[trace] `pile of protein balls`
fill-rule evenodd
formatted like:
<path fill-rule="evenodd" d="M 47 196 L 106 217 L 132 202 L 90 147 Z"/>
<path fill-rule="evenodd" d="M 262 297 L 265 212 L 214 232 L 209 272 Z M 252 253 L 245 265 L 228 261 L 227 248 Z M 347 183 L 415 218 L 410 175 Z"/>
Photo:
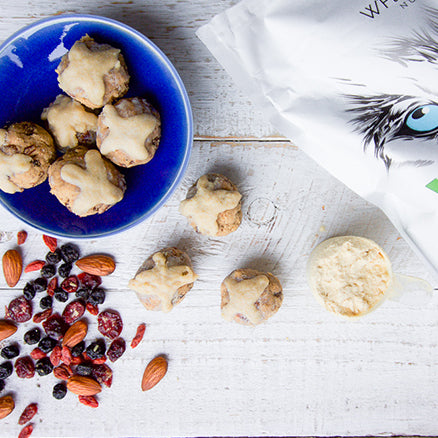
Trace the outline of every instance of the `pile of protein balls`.
<path fill-rule="evenodd" d="M 159 145 L 161 133 L 160 114 L 143 97 L 121 98 L 128 90 L 129 76 L 121 51 L 107 44 L 99 44 L 86 34 L 63 56 L 57 70 L 59 87 L 67 94 L 60 94 L 42 113 L 41 117 L 46 129 L 32 122 L 19 122 L 0 130 L 0 189 L 7 193 L 13 193 L 37 186 L 48 178 L 52 194 L 73 213 L 81 217 L 104 212 L 123 198 L 126 188 L 125 178 L 116 166 L 127 168 L 147 163 L 152 159 Z M 63 154 L 58 159 L 56 149 Z"/>

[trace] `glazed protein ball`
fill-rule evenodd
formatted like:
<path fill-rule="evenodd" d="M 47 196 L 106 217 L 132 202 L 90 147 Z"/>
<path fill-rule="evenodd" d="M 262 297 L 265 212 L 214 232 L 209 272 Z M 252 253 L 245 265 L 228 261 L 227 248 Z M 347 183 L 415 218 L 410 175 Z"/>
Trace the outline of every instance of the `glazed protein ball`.
<path fill-rule="evenodd" d="M 129 281 L 128 287 L 136 292 L 138 298 L 147 310 L 160 310 L 164 312 L 168 312 L 184 298 L 187 293 L 193 286 L 194 282 L 198 277 L 193 270 L 189 256 L 178 248 L 170 247 L 157 252 L 150 256 L 139 269 L 134 278 Z"/>
<path fill-rule="evenodd" d="M 126 188 L 125 178 L 117 169 L 96 150 L 89 150 L 84 147 L 79 146 L 68 151 L 51 165 L 49 169 L 49 182 L 52 194 L 56 196 L 60 202 L 76 215 L 83 217 L 104 212 L 122 199 Z"/>
<path fill-rule="evenodd" d="M 310 288 L 317 299 L 327 310 L 338 315 L 346 317 L 358 317 L 368 313 L 381 303 L 387 293 L 391 291 L 392 281 L 392 272 L 390 260 L 381 247 L 372 240 L 355 236 L 340 236 L 325 240 L 312 251 L 307 264 L 307 275 Z"/>
<path fill-rule="evenodd" d="M 46 180 L 49 166 L 56 158 L 56 152 L 53 140 L 49 133 L 37 124 L 30 122 L 22 122 L 13 124 L 5 129 L 0 129 L 0 189 L 7 193 L 21 192 L 25 189 L 34 187 Z"/>
<path fill-rule="evenodd" d="M 266 273 L 251 269 L 239 269 L 234 271 L 224 279 L 221 285 L 221 305 L 222 317 L 228 321 L 234 321 L 244 325 L 255 326 L 265 321 L 278 311 L 283 301 L 283 296 L 282 287 L 278 279 L 270 273 Z"/>
<path fill-rule="evenodd" d="M 59 86 L 65 93 L 86 106 L 93 109 L 102 107 L 113 100 L 124 95 L 128 91 L 129 76 L 125 62 L 120 50 L 106 44 L 99 44 L 87 35 L 75 42 L 71 49 L 63 56 L 57 69 Z"/>
<path fill-rule="evenodd" d="M 236 230 L 239 226 L 242 218 L 241 201 L 241 195 L 238 191 L 236 186 L 225 176 L 211 173 L 201 176 L 193 186 L 189 189 L 186 199 L 181 202 L 179 209 L 180 213 L 187 217 L 192 227 L 198 232 L 205 235 L 214 236 L 225 236 Z"/>
<path fill-rule="evenodd" d="M 120 100 L 113 105 L 109 104 L 104 106 L 98 118 L 98 124 L 97 145 L 101 152 L 105 156 L 117 165 L 124 167 L 130 167 L 147 163 L 152 159 L 159 145 L 161 133 L 161 125 L 159 113 L 148 103 L 146 99 L 135 97 Z"/>
<path fill-rule="evenodd" d="M 57 99 L 42 111 L 41 119 L 47 122 L 49 129 L 53 136 L 57 147 L 61 151 L 65 152 L 67 149 L 82 145 L 90 147 L 94 145 L 96 137 L 97 125 L 97 117 L 94 113 L 87 111 L 82 104 L 65 95 L 60 94 L 55 98 Z"/>

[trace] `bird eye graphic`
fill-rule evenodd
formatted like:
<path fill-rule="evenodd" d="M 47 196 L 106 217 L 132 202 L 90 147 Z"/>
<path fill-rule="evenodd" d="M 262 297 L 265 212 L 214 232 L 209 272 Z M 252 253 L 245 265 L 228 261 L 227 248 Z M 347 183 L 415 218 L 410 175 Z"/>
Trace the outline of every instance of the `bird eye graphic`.
<path fill-rule="evenodd" d="M 414 110 L 410 112 L 405 122 L 406 126 L 411 130 L 420 133 L 428 133 L 437 129 L 438 127 L 438 105 L 432 104 L 423 105 L 414 109 Z"/>

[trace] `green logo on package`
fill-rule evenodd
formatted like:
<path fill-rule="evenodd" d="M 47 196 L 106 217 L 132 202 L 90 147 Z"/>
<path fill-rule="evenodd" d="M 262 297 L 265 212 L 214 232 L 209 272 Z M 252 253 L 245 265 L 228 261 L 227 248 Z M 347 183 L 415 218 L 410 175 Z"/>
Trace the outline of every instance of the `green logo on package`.
<path fill-rule="evenodd" d="M 437 193 L 438 193 L 438 179 L 436 178 L 426 185 L 426 187 Z"/>

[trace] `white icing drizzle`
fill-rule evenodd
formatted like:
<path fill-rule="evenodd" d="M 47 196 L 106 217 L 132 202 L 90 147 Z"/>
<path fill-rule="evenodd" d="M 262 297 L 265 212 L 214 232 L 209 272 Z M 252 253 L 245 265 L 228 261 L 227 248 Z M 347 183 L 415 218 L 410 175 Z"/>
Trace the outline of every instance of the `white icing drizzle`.
<path fill-rule="evenodd" d="M 45 108 L 41 116 L 41 120 L 47 120 L 51 131 L 56 139 L 59 146 L 63 148 L 71 148 L 78 145 L 77 133 L 84 133 L 88 131 L 97 131 L 97 116 L 87 111 L 80 103 L 65 95 L 57 95 L 56 100 L 47 108 Z"/>
<path fill-rule="evenodd" d="M 78 165 L 69 163 L 64 165 L 61 170 L 61 178 L 66 182 L 74 185 L 78 187 L 80 191 L 72 206 L 72 211 L 79 216 L 84 216 L 89 210 L 97 205 L 102 204 L 112 205 L 120 201 L 123 197 L 123 191 L 108 180 L 106 167 L 103 159 L 100 153 L 96 150 L 89 150 L 84 157 L 86 169 Z"/>
<path fill-rule="evenodd" d="M 224 280 L 224 284 L 228 291 L 230 300 L 222 309 L 222 317 L 231 322 L 238 313 L 244 316 L 254 325 L 259 324 L 263 319 L 261 312 L 256 308 L 255 304 L 269 284 L 269 280 L 267 276 L 263 275 L 258 275 L 252 278 L 239 281 L 229 277 Z"/>
<path fill-rule="evenodd" d="M 83 41 L 76 41 L 68 53 L 68 64 L 64 71 L 58 75 L 58 80 L 60 88 L 70 95 L 79 95 L 86 98 L 97 107 L 103 106 L 103 100 L 105 92 L 104 76 L 108 74 L 113 68 L 120 68 L 120 62 L 118 58 L 120 53 L 120 49 L 110 48 L 103 50 L 91 51 Z"/>
<path fill-rule="evenodd" d="M 157 252 L 152 257 L 155 265 L 152 269 L 143 271 L 136 275 L 135 278 L 129 281 L 128 286 L 131 289 L 142 295 L 153 296 L 159 297 L 161 302 L 161 311 L 168 312 L 173 308 L 172 299 L 179 288 L 183 286 L 194 282 L 198 277 L 191 268 L 185 265 L 167 267 L 166 258 L 163 253 Z"/>
<path fill-rule="evenodd" d="M 180 212 L 195 224 L 200 233 L 213 236 L 217 234 L 219 229 L 217 221 L 218 214 L 227 210 L 231 210 L 237 206 L 241 198 L 241 194 L 237 191 L 221 190 L 214 190 L 214 183 L 209 181 L 207 175 L 202 175 L 196 183 L 197 191 L 194 197 L 182 201 L 179 208 Z"/>
<path fill-rule="evenodd" d="M 125 152 L 129 157 L 135 160 L 144 160 L 149 158 L 149 154 L 145 146 L 145 141 L 155 128 L 157 124 L 157 119 L 154 115 L 145 113 L 140 114 L 129 117 L 121 117 L 114 106 L 107 104 L 103 109 L 101 115 L 104 125 L 109 128 L 108 134 L 101 143 L 100 149 L 102 154 L 106 155 L 111 152 L 118 150 Z"/>
<path fill-rule="evenodd" d="M 11 194 L 24 190 L 10 180 L 10 177 L 29 171 L 31 167 L 32 158 L 24 154 L 7 155 L 0 151 L 0 189 L 5 192 Z M 4 143 L 7 135 L 6 131 L 0 128 L 0 144 Z"/>

